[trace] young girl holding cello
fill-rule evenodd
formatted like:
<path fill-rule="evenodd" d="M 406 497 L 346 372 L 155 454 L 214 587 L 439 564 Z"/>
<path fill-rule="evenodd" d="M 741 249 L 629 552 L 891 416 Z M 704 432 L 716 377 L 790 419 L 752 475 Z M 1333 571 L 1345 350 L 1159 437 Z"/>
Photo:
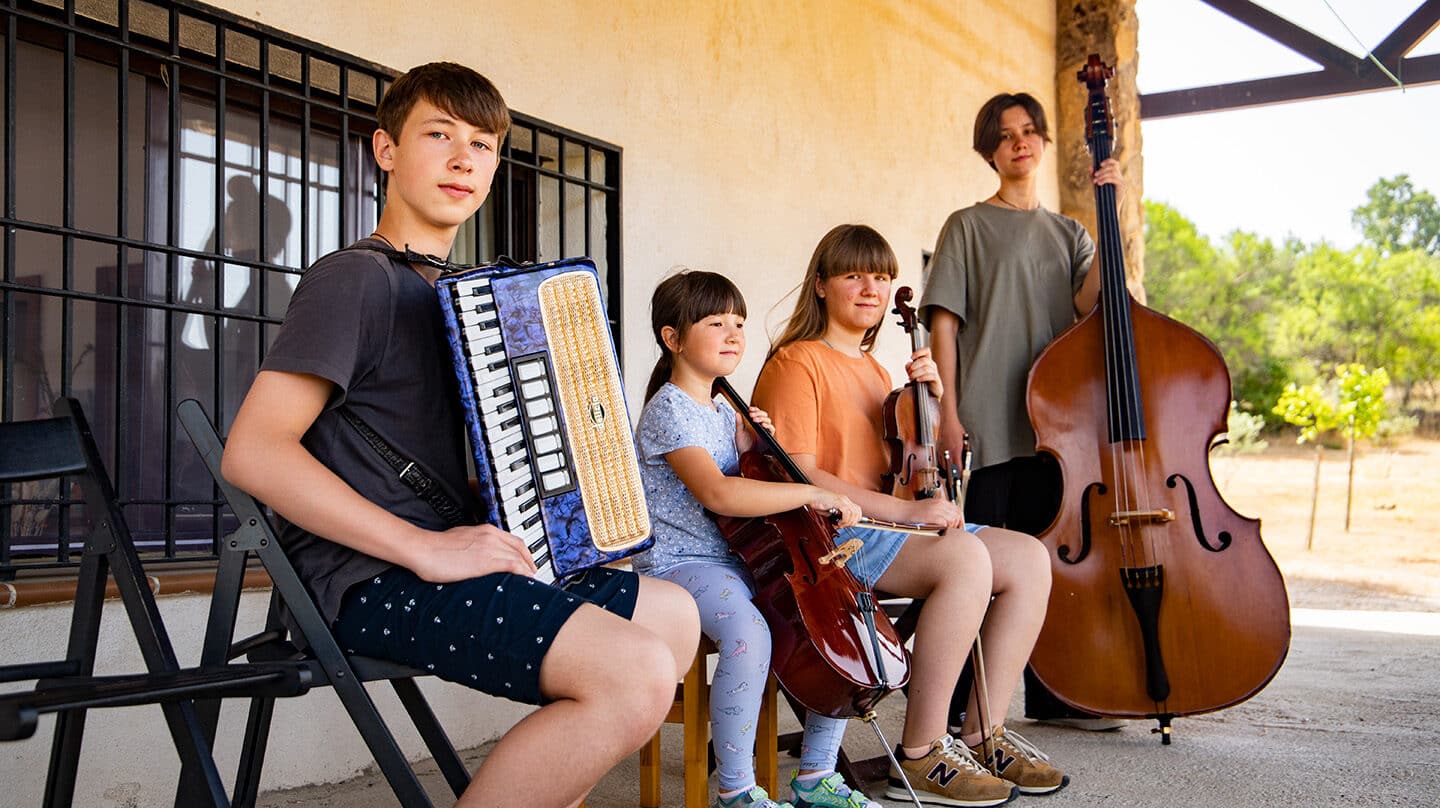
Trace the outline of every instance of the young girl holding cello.
<path fill-rule="evenodd" d="M 652 296 L 652 327 L 662 353 L 650 380 L 636 438 L 646 496 L 651 512 L 655 544 L 634 559 L 635 571 L 679 584 L 695 598 L 701 617 L 701 629 L 720 649 L 709 703 L 719 788 L 716 807 L 791 808 L 773 801 L 757 784 L 753 764 L 756 724 L 771 657 L 771 634 L 765 621 L 752 602 L 755 586 L 706 512 L 739 517 L 765 516 L 804 507 L 837 512 L 841 526 L 855 524 L 861 509 L 843 495 L 810 485 L 754 480 L 737 476 L 739 458 L 756 440 L 726 401 L 712 397 L 713 383 L 736 369 L 745 349 L 745 302 L 732 282 L 716 273 L 687 270 L 663 280 Z M 765 413 L 752 407 L 749 415 L 763 426 L 770 421 Z"/>
<path fill-rule="evenodd" d="M 1045 794 L 1060 790 L 1069 780 L 1036 749 L 1002 724 L 983 728 L 972 705 L 957 743 L 946 730 L 950 697 L 983 618 L 990 704 L 1004 711 L 1042 625 L 1048 600 L 1050 571 L 1044 547 L 1029 535 L 965 523 L 959 508 L 944 498 L 913 500 L 898 498 L 882 490 L 882 477 L 890 468 L 883 437 L 882 406 L 892 386 L 888 374 L 870 352 L 889 305 L 891 281 L 898 275 L 898 261 L 888 243 L 873 228 L 845 224 L 828 232 L 818 244 L 802 282 L 794 312 L 763 367 L 754 391 L 754 403 L 772 413 L 777 438 L 808 478 L 855 501 L 867 517 L 897 522 L 934 524 L 954 528 L 942 536 L 913 535 L 873 529 L 841 531 L 840 538 L 860 538 L 864 547 L 853 559 L 874 587 L 893 594 L 926 599 L 916 628 L 907 713 L 897 759 L 923 804 L 936 805 L 999 805 L 1020 793 Z M 794 785 L 797 805 L 867 805 L 813 800 L 808 785 L 832 779 L 840 738 L 826 736 L 827 726 L 811 724 Z M 920 349 L 905 366 L 910 379 L 942 393 L 939 375 L 928 349 Z M 1001 763 L 999 779 L 978 765 L 975 754 L 988 731 Z M 893 772 L 886 797 L 905 800 L 909 796 Z"/>

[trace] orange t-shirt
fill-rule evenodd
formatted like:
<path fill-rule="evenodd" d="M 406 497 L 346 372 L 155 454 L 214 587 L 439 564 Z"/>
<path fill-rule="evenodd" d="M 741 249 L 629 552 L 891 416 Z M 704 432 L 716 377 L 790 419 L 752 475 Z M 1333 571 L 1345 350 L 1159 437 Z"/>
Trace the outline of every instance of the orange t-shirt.
<path fill-rule="evenodd" d="M 882 406 L 892 388 L 889 374 L 870 353 L 856 359 L 815 340 L 790 343 L 767 360 L 754 387 L 753 403 L 771 415 L 779 443 L 788 453 L 815 455 L 819 469 L 870 490 L 881 490 L 881 478 L 889 469 L 889 459 L 883 438 Z"/>

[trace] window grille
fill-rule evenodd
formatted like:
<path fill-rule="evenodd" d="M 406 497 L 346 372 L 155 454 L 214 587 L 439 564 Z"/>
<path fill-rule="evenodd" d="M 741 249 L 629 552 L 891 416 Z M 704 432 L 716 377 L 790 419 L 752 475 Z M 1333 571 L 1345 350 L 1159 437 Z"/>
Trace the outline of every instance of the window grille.
<path fill-rule="evenodd" d="M 228 527 L 210 481 L 174 416 L 177 402 L 194 396 L 227 427 L 278 328 L 303 266 L 374 229 L 381 203 L 377 170 L 369 154 L 375 105 L 395 72 L 195 3 L 136 0 L 7 1 L 0 5 L 0 68 L 4 75 L 0 159 L 0 419 L 42 418 L 56 395 L 74 395 L 85 406 L 137 542 L 149 562 L 207 559 Z M 526 261 L 592 254 L 601 272 L 618 341 L 620 149 L 517 113 L 489 201 L 456 238 L 455 261 L 485 260 L 503 254 Z M 23 569 L 72 567 L 89 524 L 79 497 L 55 485 L 0 485 L 0 579 Z"/>

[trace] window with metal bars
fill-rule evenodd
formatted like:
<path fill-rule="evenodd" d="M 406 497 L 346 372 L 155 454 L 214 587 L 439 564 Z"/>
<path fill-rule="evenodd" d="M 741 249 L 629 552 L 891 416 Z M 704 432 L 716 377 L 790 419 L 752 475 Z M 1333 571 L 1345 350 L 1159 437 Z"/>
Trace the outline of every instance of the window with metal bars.
<path fill-rule="evenodd" d="M 369 153 L 375 104 L 395 72 L 195 3 L 134 0 L 8 1 L 0 5 L 4 94 L 0 123 L 0 256 L 0 419 L 21 420 L 45 416 L 55 395 L 75 395 L 87 410 L 131 528 L 148 560 L 205 560 L 228 527 L 205 470 L 175 421 L 175 405 L 196 397 L 223 426 L 233 417 L 276 331 L 303 266 L 372 230 L 382 203 L 377 170 Z M 620 264 L 620 149 L 517 113 L 489 199 L 458 236 L 452 260 L 470 262 L 506 255 L 524 261 L 591 255 L 601 271 L 618 343 Z M 67 568 L 89 527 L 80 498 L 54 485 L 0 485 L 0 579 L 23 569 Z"/>

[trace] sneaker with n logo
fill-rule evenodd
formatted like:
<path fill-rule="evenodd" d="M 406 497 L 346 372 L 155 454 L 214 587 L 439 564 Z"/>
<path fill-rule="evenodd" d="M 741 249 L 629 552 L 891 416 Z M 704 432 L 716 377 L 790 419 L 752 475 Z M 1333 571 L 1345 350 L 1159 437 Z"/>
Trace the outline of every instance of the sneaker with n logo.
<path fill-rule="evenodd" d="M 933 742 L 928 754 L 923 758 L 911 760 L 897 752 L 901 773 L 892 769 L 885 795 L 888 799 L 909 801 L 910 797 L 901 776 L 910 783 L 921 803 L 925 805 L 980 807 L 1002 805 L 1016 798 L 1020 792 L 1012 782 L 993 776 L 979 764 L 964 745 L 956 743 L 948 734 Z"/>
<path fill-rule="evenodd" d="M 1021 793 L 1029 795 L 1043 795 L 1053 793 L 1068 785 L 1069 777 L 1048 762 L 1048 756 L 1019 734 L 1007 730 L 1003 726 L 996 728 L 992 736 L 992 754 L 986 761 L 983 743 L 969 748 L 975 758 L 986 764 L 1002 778 L 1015 784 Z"/>

